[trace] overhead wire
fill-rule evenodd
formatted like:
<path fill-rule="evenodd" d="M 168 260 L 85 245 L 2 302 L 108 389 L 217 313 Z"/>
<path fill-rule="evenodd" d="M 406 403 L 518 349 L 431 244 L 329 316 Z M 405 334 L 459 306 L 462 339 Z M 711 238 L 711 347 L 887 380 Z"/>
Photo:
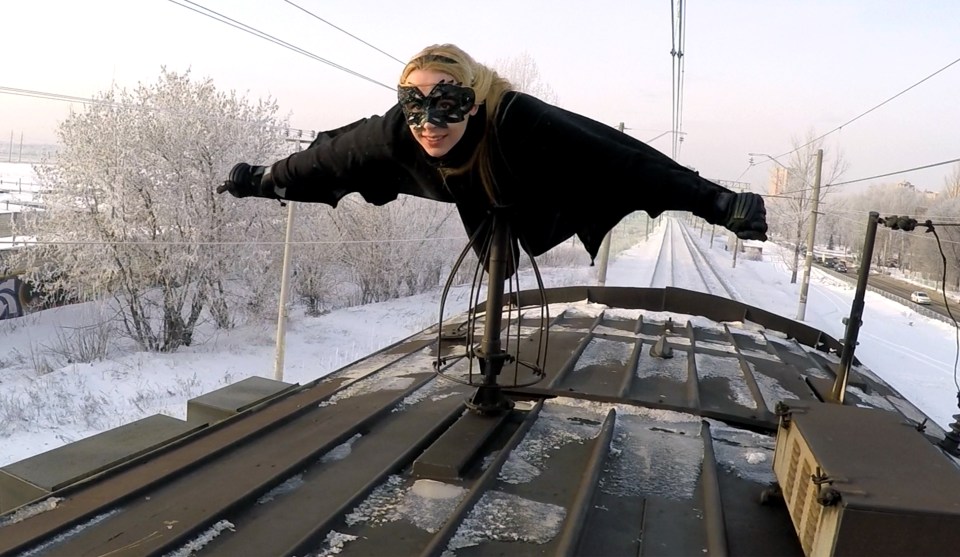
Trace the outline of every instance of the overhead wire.
<path fill-rule="evenodd" d="M 309 15 L 314 18 L 345 34 L 369 47 L 386 56 L 402 64 L 405 64 L 405 62 L 353 34 L 323 18 L 313 13 L 290 0 L 284 0 L 285 2 Z"/>
<path fill-rule="evenodd" d="M 920 170 L 926 169 L 953 163 L 960 162 L 960 158 L 957 158 L 940 162 L 921 166 L 893 172 L 866 177 L 842 182 L 836 182 L 828 184 L 824 187 L 840 186 L 885 177 Z"/>
<path fill-rule="evenodd" d="M 955 356 L 953 370 L 953 378 L 955 385 L 957 394 L 958 404 L 960 404 L 960 379 L 958 379 L 958 364 L 960 364 L 960 326 L 952 312 L 946 290 L 947 269 L 948 265 L 946 256 L 944 252 L 940 237 L 936 230 L 937 226 L 944 226 L 940 223 L 935 223 L 928 219 L 924 223 L 912 222 L 915 227 L 905 228 L 901 228 L 901 230 L 912 231 L 919 227 L 926 228 L 925 232 L 931 233 L 936 241 L 942 265 L 942 271 L 940 284 L 944 305 L 948 315 L 953 322 L 955 334 Z M 896 225 L 891 225 L 882 218 L 878 221 L 882 225 L 891 227 L 902 226 L 901 221 L 898 220 Z M 958 422 L 953 425 L 960 423 L 960 415 L 957 415 Z"/>
<path fill-rule="evenodd" d="M 674 129 L 675 131 L 674 136 L 676 144 L 676 153 L 675 160 L 679 158 L 683 140 L 682 132 L 683 120 L 684 93 L 685 83 L 685 50 L 686 28 L 685 22 L 686 4 L 685 0 L 679 0 L 680 12 L 679 30 L 680 42 L 680 51 L 678 57 L 679 69 L 678 67 L 679 74 L 678 78 L 679 82 L 678 93 L 678 110 L 677 125 Z"/>
<path fill-rule="evenodd" d="M 792 150 L 773 158 L 779 158 L 793 153 L 820 140 L 867 115 L 930 79 L 954 65 L 960 62 L 960 57 L 951 62 L 903 90 L 860 114 L 827 132 Z"/>
<path fill-rule="evenodd" d="M 394 87 L 327 59 L 271 35 L 254 27 L 250 26 L 190 0 L 181 0 L 192 6 L 185 5 L 176 0 L 167 0 L 174 4 L 210 18 L 287 49 L 298 53 L 354 76 L 393 91 Z"/>
<path fill-rule="evenodd" d="M 100 99 L 78 97 L 78 96 L 24 89 L 4 86 L 0 86 L 0 94 L 10 95 L 78 103 L 99 106 L 111 106 L 121 108 L 132 108 L 141 109 L 145 107 Z M 277 126 L 291 134 L 307 137 L 309 133 L 314 135 L 317 131 L 285 126 Z M 181 112 L 154 106 L 148 109 L 177 116 L 182 114 Z M 255 121 L 230 118 L 220 118 L 214 117 L 213 120 L 223 122 L 235 122 L 252 123 Z"/>
<path fill-rule="evenodd" d="M 677 38 L 676 9 L 672 0 L 670 0 L 670 130 L 675 132 L 677 128 Z M 671 152 L 673 155 L 673 160 L 677 160 L 677 141 L 676 134 L 673 134 L 670 145 Z"/>
<path fill-rule="evenodd" d="M 682 142 L 681 130 L 682 124 L 682 112 L 685 39 L 686 35 L 684 22 L 685 6 L 684 0 L 677 0 L 676 4 L 671 0 L 671 38 L 672 44 L 670 53 L 672 61 L 672 121 L 671 125 L 672 139 L 672 159 L 677 160 L 679 153 L 679 147 Z"/>
<path fill-rule="evenodd" d="M 865 181 L 921 170 L 932 168 L 949 164 L 960 162 L 960 158 L 957 158 L 930 164 L 867 177 L 839 182 L 833 182 L 825 184 L 821 186 L 821 191 L 834 187 L 842 186 Z M 790 194 L 812 191 L 813 187 L 802 177 L 798 177 L 802 182 L 810 187 L 789 191 Z M 789 195 L 778 195 L 768 194 L 763 197 L 778 198 L 793 198 Z M 749 167 L 756 166 L 763 163 L 754 163 Z M 775 161 L 782 166 L 784 166 L 779 161 Z"/>

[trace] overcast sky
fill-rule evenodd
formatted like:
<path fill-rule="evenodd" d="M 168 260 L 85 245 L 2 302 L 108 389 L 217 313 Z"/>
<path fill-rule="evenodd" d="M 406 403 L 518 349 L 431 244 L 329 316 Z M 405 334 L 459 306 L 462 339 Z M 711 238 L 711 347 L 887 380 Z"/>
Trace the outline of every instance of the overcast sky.
<path fill-rule="evenodd" d="M 748 152 L 782 155 L 792 150 L 795 140 L 828 133 L 960 58 L 960 3 L 955 0 L 892 1 L 711 0 L 690 2 L 686 9 L 682 116 L 684 137 L 678 160 L 709 178 L 764 184 L 772 163 L 761 156 L 751 168 Z M 285 0 L 203 0 L 198 4 L 176 1 L 197 10 L 207 7 L 388 86 L 394 86 L 402 64 L 296 8 L 302 7 L 403 61 L 428 44 L 453 41 L 484 63 L 530 54 L 562 106 L 613 126 L 624 121 L 627 132 L 671 155 L 670 134 L 672 115 L 671 1 L 667 0 L 584 0 L 453 2 L 418 2 Z M 327 129 L 387 110 L 395 101 L 395 92 L 217 21 L 168 0 L 120 0 L 4 2 L 0 88 L 0 146 L 15 142 L 55 142 L 55 127 L 82 104 L 10 94 L 10 88 L 88 98 L 115 85 L 128 88 L 157 81 L 161 67 L 213 80 L 216 87 L 256 97 L 274 96 L 294 128 Z M 960 158 L 960 61 L 888 103 L 827 136 L 825 148 L 842 151 L 850 166 L 842 180 L 853 180 Z M 940 190 L 957 163 L 876 180 L 882 182 L 909 181 L 926 190 Z"/>

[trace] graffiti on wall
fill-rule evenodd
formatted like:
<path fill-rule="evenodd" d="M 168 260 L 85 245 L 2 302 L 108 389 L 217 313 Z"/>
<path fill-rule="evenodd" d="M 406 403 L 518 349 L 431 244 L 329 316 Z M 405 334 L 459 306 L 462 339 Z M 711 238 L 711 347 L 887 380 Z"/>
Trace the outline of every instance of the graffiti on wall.
<path fill-rule="evenodd" d="M 0 320 L 15 318 L 23 316 L 23 302 L 20 295 L 23 291 L 23 283 L 19 278 L 13 277 L 8 277 L 4 279 L 0 279 Z"/>

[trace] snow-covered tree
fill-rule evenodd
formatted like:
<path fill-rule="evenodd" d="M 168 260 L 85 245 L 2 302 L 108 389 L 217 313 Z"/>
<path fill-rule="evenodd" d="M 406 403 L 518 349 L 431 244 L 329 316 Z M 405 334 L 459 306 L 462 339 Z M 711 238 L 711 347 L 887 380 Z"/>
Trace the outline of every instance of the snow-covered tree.
<path fill-rule="evenodd" d="M 954 165 L 954 168 L 949 176 L 945 177 L 943 193 L 946 198 L 960 198 L 960 163 Z"/>
<path fill-rule="evenodd" d="M 539 68 L 533 57 L 527 52 L 523 52 L 517 56 L 507 59 L 499 59 L 494 65 L 498 73 L 511 82 L 516 90 L 532 95 L 546 102 L 553 104 L 557 104 L 557 96 L 552 87 L 541 78 Z"/>
<path fill-rule="evenodd" d="M 39 248 L 23 251 L 31 278 L 49 289 L 61 290 L 83 299 L 106 296 L 114 298 L 124 328 L 144 349 L 170 351 L 191 344 L 196 323 L 208 314 L 221 328 L 233 324 L 231 295 L 243 294 L 247 278 L 260 276 L 276 257 L 260 240 L 276 240 L 280 214 L 275 203 L 244 202 L 213 192 L 235 162 L 246 161 L 263 164 L 283 156 L 283 122 L 276 117 L 277 105 L 271 100 L 252 103 L 234 93 L 219 92 L 210 80 L 199 80 L 163 69 L 156 84 L 141 84 L 133 91 L 115 87 L 101 94 L 81 112 L 71 114 L 60 126 L 58 157 L 36 169 L 44 189 L 42 201 L 47 210 L 30 214 L 20 233 L 38 238 Z"/>
<path fill-rule="evenodd" d="M 357 196 L 348 196 L 330 215 L 340 241 L 339 260 L 350 276 L 350 282 L 357 287 L 357 303 L 368 303 L 419 293 L 441 285 L 467 240 L 454 205 L 407 196 L 402 197 L 382 207 L 367 204 Z"/>
<path fill-rule="evenodd" d="M 816 154 L 823 144 L 823 139 L 815 140 L 812 130 L 803 142 L 797 139 L 793 139 L 794 149 L 785 165 L 777 172 L 782 175 L 778 196 L 770 198 L 768 212 L 771 225 L 777 224 L 775 234 L 790 239 L 794 246 L 793 260 L 787 262 L 792 270 L 791 283 L 796 283 L 802 244 L 806 243 L 813 198 L 813 186 L 816 175 Z M 831 193 L 830 183 L 838 181 L 846 168 L 846 164 L 841 153 L 825 150 L 822 163 L 819 203 L 824 203 Z M 813 249 L 814 245 L 806 248 Z"/>

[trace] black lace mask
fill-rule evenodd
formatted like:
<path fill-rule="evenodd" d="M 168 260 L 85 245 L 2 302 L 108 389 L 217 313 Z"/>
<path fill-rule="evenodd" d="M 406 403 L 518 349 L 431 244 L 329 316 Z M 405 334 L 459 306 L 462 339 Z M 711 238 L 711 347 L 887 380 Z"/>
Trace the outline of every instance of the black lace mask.
<path fill-rule="evenodd" d="M 475 104 L 475 93 L 472 88 L 442 81 L 435 85 L 426 96 L 415 86 L 398 86 L 398 100 L 407 122 L 410 126 L 421 128 L 428 122 L 438 127 L 445 128 L 451 123 L 462 122 Z"/>

